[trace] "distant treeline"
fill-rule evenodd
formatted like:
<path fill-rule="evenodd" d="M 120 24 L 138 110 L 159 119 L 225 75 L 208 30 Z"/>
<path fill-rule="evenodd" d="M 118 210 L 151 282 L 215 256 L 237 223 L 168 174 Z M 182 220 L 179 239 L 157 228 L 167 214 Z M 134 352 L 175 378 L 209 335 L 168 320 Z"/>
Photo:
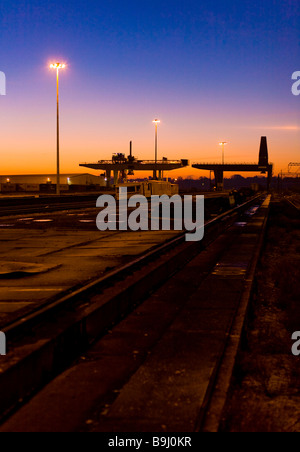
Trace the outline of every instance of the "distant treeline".
<path fill-rule="evenodd" d="M 246 187 L 252 187 L 256 186 L 258 190 L 263 190 L 267 188 L 267 177 L 256 176 L 250 177 L 244 177 L 239 175 L 235 175 L 230 178 L 224 178 L 224 189 L 227 190 L 238 189 Z M 192 189 L 209 190 L 215 188 L 215 180 L 210 181 L 210 178 L 202 177 L 196 180 L 190 177 L 186 179 L 178 178 L 177 182 L 181 189 Z M 290 177 L 291 178 L 286 177 L 282 179 L 280 179 L 277 176 L 272 178 L 270 185 L 271 189 L 296 189 L 300 190 L 300 178 Z"/>
<path fill-rule="evenodd" d="M 267 177 L 258 176 L 248 177 L 244 177 L 240 175 L 235 175 L 229 178 L 224 178 L 224 189 L 229 190 L 238 189 L 246 187 L 256 187 L 256 190 L 265 190 L 267 187 Z M 178 183 L 180 190 L 198 190 L 209 191 L 214 189 L 216 180 L 205 177 L 201 177 L 197 179 L 190 176 L 186 178 L 179 177 L 178 179 L 168 179 L 174 183 Z M 300 178 L 290 177 L 285 177 L 282 179 L 277 177 L 273 177 L 271 183 L 271 189 L 278 190 L 293 190 L 300 191 Z M 143 181 L 146 179 L 134 179 L 137 181 Z"/>

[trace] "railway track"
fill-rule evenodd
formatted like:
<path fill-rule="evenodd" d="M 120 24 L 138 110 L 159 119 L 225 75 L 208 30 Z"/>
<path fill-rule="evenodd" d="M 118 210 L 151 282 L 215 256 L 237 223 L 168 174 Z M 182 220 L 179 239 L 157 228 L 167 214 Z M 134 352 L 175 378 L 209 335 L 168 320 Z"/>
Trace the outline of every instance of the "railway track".
<path fill-rule="evenodd" d="M 300 211 L 300 201 L 299 197 L 293 196 L 295 197 L 288 198 L 287 201 L 292 207 L 299 211 Z"/>
<path fill-rule="evenodd" d="M 70 210 L 78 210 L 92 208 L 96 208 L 96 201 L 100 193 L 96 194 L 84 195 L 62 196 L 58 198 L 54 196 L 50 197 L 15 198 L 11 199 L 7 198 L 3 199 L 0 198 L 0 218 L 4 218 L 14 216 L 20 216 L 36 214 L 46 214 Z M 206 203 L 213 203 L 216 198 L 228 200 L 228 196 L 221 196 L 216 193 L 214 197 L 211 193 L 206 199 Z M 112 194 L 112 192 L 105 192 L 101 194 Z"/>
<path fill-rule="evenodd" d="M 1 361 L 2 372 L 0 376 L 1 387 L 6 389 L 0 395 L 0 411 L 4 419 L 7 415 L 18 408 L 38 390 L 60 373 L 78 356 L 88 347 L 104 335 L 112 326 L 116 325 L 145 300 L 149 299 L 149 294 L 154 294 L 186 268 L 197 259 L 205 259 L 200 265 L 202 270 L 199 274 L 198 283 L 207 280 L 214 270 L 223 277 L 229 274 L 229 279 L 238 271 L 238 284 L 242 283 L 240 277 L 247 278 L 247 282 L 243 286 L 244 303 L 237 303 L 233 310 L 214 368 L 194 429 L 201 430 L 207 423 L 207 412 L 214 412 L 211 403 L 221 367 L 228 350 L 228 342 L 232 341 L 232 332 L 237 337 L 237 332 L 245 316 L 246 300 L 252 285 L 253 273 L 259 253 L 263 232 L 259 231 L 259 243 L 253 243 L 254 256 L 242 268 L 236 267 L 232 269 L 228 263 L 219 268 L 214 259 L 219 259 L 221 255 L 233 245 L 263 200 L 258 197 L 206 223 L 204 240 L 196 244 L 185 242 L 185 234 L 180 234 L 174 239 L 119 269 L 52 303 L 17 321 L 2 328 L 8 342 L 8 355 Z M 216 247 L 214 258 L 209 264 L 201 251 L 206 250 L 217 241 L 221 242 Z M 266 212 L 270 201 L 269 196 L 262 208 L 265 211 L 261 229 L 264 230 L 267 216 Z M 169 306 L 173 314 L 178 314 L 178 310 Z M 179 301 L 178 309 L 185 300 L 182 296 Z M 106 420 L 102 425 L 111 425 Z M 247 259 L 242 254 L 240 259 Z M 234 346 L 238 346 L 236 338 Z"/>
<path fill-rule="evenodd" d="M 37 214 L 48 214 L 53 212 L 57 212 L 61 211 L 91 208 L 95 208 L 95 200 L 91 201 L 82 201 L 61 203 L 49 203 L 51 202 L 44 203 L 34 206 L 21 206 L 23 205 L 15 206 L 7 206 L 1 207 L 0 214 L 0 218 L 3 218 L 11 216 L 15 216 Z"/>

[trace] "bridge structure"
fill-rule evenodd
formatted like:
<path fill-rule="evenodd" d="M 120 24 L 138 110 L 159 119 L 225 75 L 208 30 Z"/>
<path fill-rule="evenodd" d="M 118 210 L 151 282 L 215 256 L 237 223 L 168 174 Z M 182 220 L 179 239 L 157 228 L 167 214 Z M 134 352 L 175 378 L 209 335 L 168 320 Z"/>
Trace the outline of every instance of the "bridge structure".
<path fill-rule="evenodd" d="M 213 171 L 215 176 L 215 182 L 217 191 L 222 191 L 224 187 L 224 172 L 259 172 L 263 174 L 268 174 L 268 190 L 270 185 L 273 172 L 273 164 L 269 163 L 267 140 L 267 137 L 261 137 L 261 142 L 260 146 L 258 164 L 253 163 L 230 163 L 226 164 L 210 163 L 197 163 L 192 165 L 192 167 L 201 170 L 206 170 Z"/>
<path fill-rule="evenodd" d="M 117 185 L 120 179 L 126 179 L 128 175 L 133 175 L 135 171 L 144 171 L 153 172 L 153 179 L 158 180 L 162 180 L 165 171 L 169 171 L 186 167 L 190 164 L 189 160 L 184 159 L 178 160 L 169 160 L 166 158 L 157 161 L 151 160 L 137 160 L 132 154 L 132 143 L 130 143 L 130 154 L 127 158 L 124 154 L 114 154 L 111 160 L 101 160 L 95 163 L 81 163 L 79 166 L 95 170 L 101 170 L 105 172 L 107 185 L 109 188 L 111 185 L 111 175 L 114 174 L 114 185 Z"/>

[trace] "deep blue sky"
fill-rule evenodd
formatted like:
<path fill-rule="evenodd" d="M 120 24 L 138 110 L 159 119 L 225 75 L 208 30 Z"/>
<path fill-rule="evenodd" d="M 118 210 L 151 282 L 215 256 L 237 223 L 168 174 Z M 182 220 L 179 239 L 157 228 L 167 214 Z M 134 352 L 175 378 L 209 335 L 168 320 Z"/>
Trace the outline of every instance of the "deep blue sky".
<path fill-rule="evenodd" d="M 300 68 L 299 52 L 300 36 L 300 12 L 299 1 L 278 0 L 144 1 L 86 1 L 2 0 L 0 10 L 1 31 L 0 68 L 7 76 L 7 92 L 0 118 L 6 131 L 4 142 L 17 158 L 30 149 L 30 158 L 35 159 L 44 140 L 44 159 L 35 163 L 44 171 L 43 162 L 51 164 L 49 139 L 53 134 L 52 116 L 55 98 L 54 78 L 47 68 L 49 62 L 60 59 L 68 63 L 68 69 L 62 76 L 62 131 L 65 148 L 65 169 L 74 169 L 82 158 L 82 150 L 86 147 L 86 160 L 107 157 L 124 143 L 126 150 L 129 139 L 136 140 L 141 157 L 147 157 L 152 150 L 152 119 L 158 115 L 162 117 L 161 142 L 168 154 L 174 149 L 174 157 L 186 156 L 194 160 L 205 158 L 218 158 L 218 148 L 214 152 L 215 144 L 224 138 L 231 142 L 227 157 L 237 161 L 243 140 L 250 141 L 252 148 L 246 146 L 246 159 L 255 160 L 260 135 L 270 135 L 274 149 L 274 157 L 284 167 L 282 144 L 288 141 L 292 156 L 286 156 L 287 160 L 294 160 L 299 131 L 285 132 L 279 136 L 276 128 L 299 125 L 299 99 L 290 94 L 292 73 Z M 35 136 L 37 123 L 39 136 Z M 246 132 L 247 125 L 252 131 Z M 13 130 L 19 138 L 14 137 Z"/>

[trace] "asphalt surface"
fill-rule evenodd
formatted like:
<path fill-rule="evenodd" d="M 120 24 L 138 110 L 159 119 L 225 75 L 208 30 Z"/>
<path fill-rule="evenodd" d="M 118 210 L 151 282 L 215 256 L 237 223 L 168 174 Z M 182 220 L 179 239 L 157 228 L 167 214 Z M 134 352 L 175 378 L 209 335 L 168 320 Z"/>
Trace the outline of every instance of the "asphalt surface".
<path fill-rule="evenodd" d="M 1 427 L 1 432 L 32 431 L 150 432 L 192 432 L 197 428 L 199 417 L 211 380 L 219 361 L 229 329 L 238 307 L 243 292 L 248 270 L 256 250 L 265 217 L 265 211 L 252 209 L 248 217 L 238 221 L 206 249 L 156 291 L 138 308 L 104 337 L 72 366 L 48 385 L 5 423 Z"/>
<path fill-rule="evenodd" d="M 57 213 L 8 218 L 0 222 L 0 254 L 1 258 L 0 271 L 0 324 L 2 328 L 8 323 L 19 318 L 43 304 L 79 287 L 130 261 L 139 255 L 174 236 L 176 232 L 147 231 L 143 232 L 126 232 L 112 231 L 100 232 L 96 227 L 96 217 L 99 209 L 89 209 L 83 211 L 68 211 Z"/>

